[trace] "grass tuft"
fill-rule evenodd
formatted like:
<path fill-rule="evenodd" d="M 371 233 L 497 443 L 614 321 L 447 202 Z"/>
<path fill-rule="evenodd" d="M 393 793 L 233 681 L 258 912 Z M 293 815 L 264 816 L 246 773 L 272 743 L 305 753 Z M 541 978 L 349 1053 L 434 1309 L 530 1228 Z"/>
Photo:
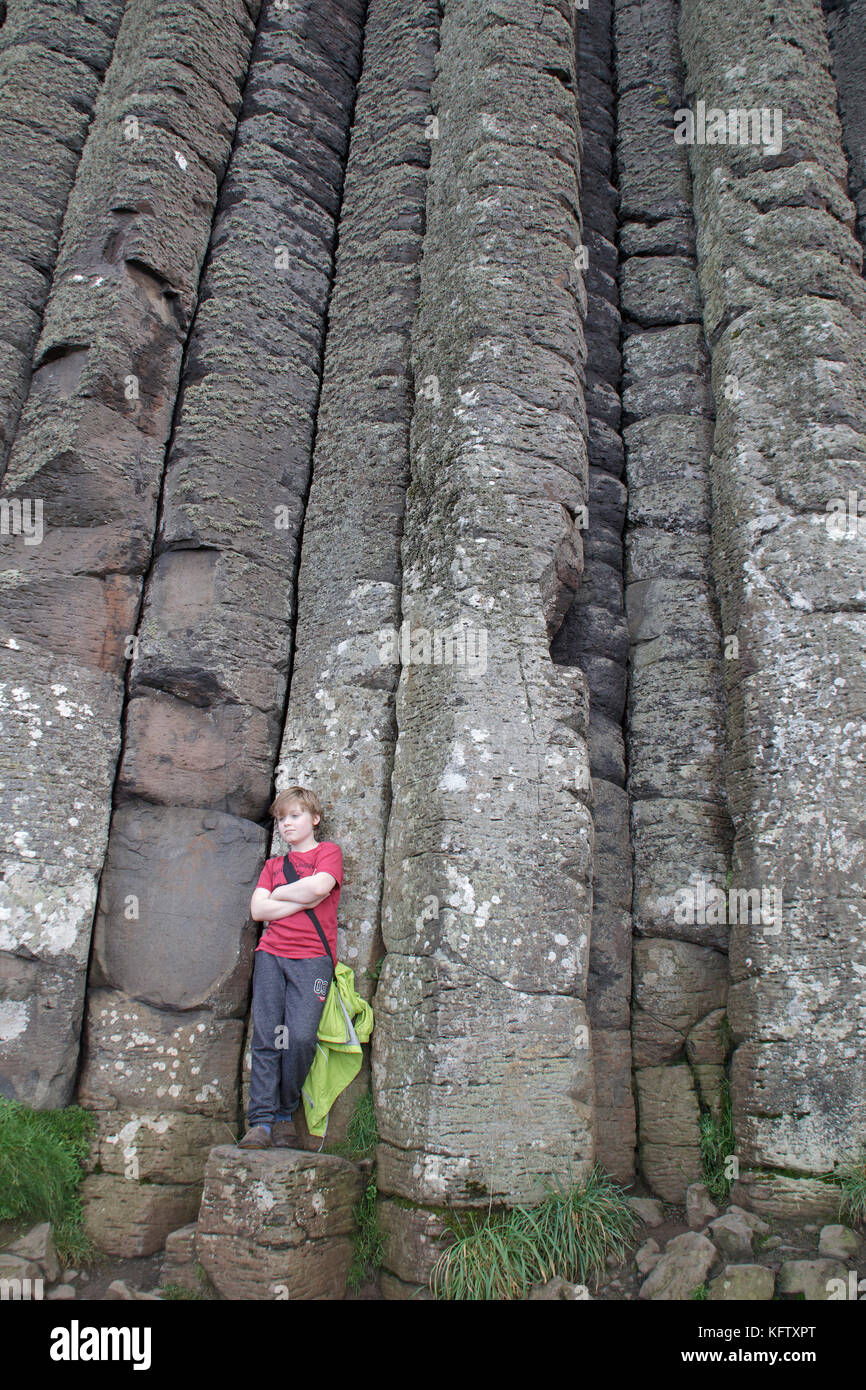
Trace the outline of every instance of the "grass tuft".
<path fill-rule="evenodd" d="M 842 1221 L 853 1225 L 866 1221 L 866 1145 L 862 1145 L 859 1158 L 852 1163 L 838 1170 L 833 1176 L 833 1180 L 840 1188 L 839 1216 Z"/>
<path fill-rule="evenodd" d="M 533 1285 L 556 1277 L 585 1285 L 603 1273 L 609 1253 L 621 1259 L 634 1238 L 637 1221 L 626 1200 L 624 1191 L 596 1166 L 584 1184 L 564 1184 L 560 1179 L 545 1182 L 546 1197 L 536 1206 L 491 1211 L 483 1218 L 461 1214 L 454 1223 L 455 1239 L 440 1255 L 430 1277 L 430 1289 L 438 1299 L 469 1300 L 506 1300 L 525 1299 Z"/>
<path fill-rule="evenodd" d="M 361 1198 L 354 1211 L 356 1226 L 353 1238 L 353 1260 L 347 1278 L 347 1287 L 354 1291 L 381 1266 L 383 1255 L 383 1245 L 377 1217 L 377 1188 L 375 1176 L 371 1176 Z"/>
<path fill-rule="evenodd" d="M 735 1153 L 735 1141 L 729 1079 L 722 1081 L 720 1113 L 718 1119 L 708 1110 L 702 1112 L 700 1122 L 700 1139 L 703 1164 L 704 1183 L 712 1197 L 723 1200 L 729 1196 L 732 1179 L 725 1174 L 726 1161 Z"/>
<path fill-rule="evenodd" d="M 197 1287 L 193 1289 L 185 1285 L 170 1283 L 161 1286 L 159 1291 L 163 1299 L 170 1301 L 206 1301 L 214 1298 L 214 1292 L 207 1275 L 200 1262 L 196 1261 L 194 1265 Z"/>
<path fill-rule="evenodd" d="M 95 1120 L 92 1114 L 78 1106 L 57 1110 L 34 1110 L 20 1102 L 0 1098 L 0 1220 L 11 1221 L 22 1227 L 46 1221 L 51 1223 L 58 1255 L 64 1266 L 92 1263 L 99 1257 L 85 1230 L 79 1189 L 84 1173 L 81 1162 L 88 1156 Z"/>
<path fill-rule="evenodd" d="M 379 1142 L 379 1138 L 372 1094 L 368 1091 L 359 1096 L 347 1126 L 346 1139 L 325 1146 L 325 1152 L 348 1158 L 355 1161 L 372 1156 Z"/>
<path fill-rule="evenodd" d="M 463 1229 L 440 1255 L 431 1273 L 430 1288 L 436 1298 L 446 1300 L 512 1300 L 524 1298 L 534 1283 L 547 1281 L 553 1274 L 536 1243 L 526 1220 L 526 1211 L 520 1207 L 508 1211 L 492 1212 L 471 1229 Z"/>
<path fill-rule="evenodd" d="M 206 1295 L 202 1289 L 191 1289 L 184 1285 L 173 1283 L 166 1283 L 160 1287 L 159 1292 L 162 1299 L 166 1301 L 202 1301 L 206 1299 Z"/>
<path fill-rule="evenodd" d="M 365 1280 L 373 1276 L 382 1262 L 383 1250 L 377 1215 L 377 1189 L 374 1167 L 367 1181 L 361 1198 L 354 1208 L 355 1228 L 353 1239 L 353 1260 L 347 1278 L 347 1287 L 355 1292 Z M 325 1151 L 357 1162 L 372 1157 L 379 1142 L 379 1137 L 372 1094 L 369 1090 L 358 1097 L 347 1127 L 346 1138 L 326 1146 Z"/>

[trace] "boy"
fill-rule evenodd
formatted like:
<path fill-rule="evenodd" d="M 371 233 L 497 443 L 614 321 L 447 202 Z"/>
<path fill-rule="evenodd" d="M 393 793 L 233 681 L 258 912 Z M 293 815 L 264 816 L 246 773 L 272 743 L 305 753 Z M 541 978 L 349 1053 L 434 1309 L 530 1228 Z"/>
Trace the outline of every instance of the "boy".
<path fill-rule="evenodd" d="M 287 884 L 281 855 L 267 860 L 252 896 L 250 910 L 253 920 L 267 923 L 255 952 L 252 1010 L 253 1016 L 252 1061 L 248 1113 L 249 1128 L 238 1146 L 245 1148 L 293 1147 L 297 1139 L 293 1115 L 301 1099 L 301 1089 L 315 1053 L 318 1025 L 333 973 L 333 964 L 306 909 L 313 907 L 335 959 L 337 948 L 337 911 L 342 879 L 342 853 L 337 843 L 316 840 L 313 832 L 323 813 L 317 794 L 297 785 L 278 794 L 270 809 L 300 880 Z"/>

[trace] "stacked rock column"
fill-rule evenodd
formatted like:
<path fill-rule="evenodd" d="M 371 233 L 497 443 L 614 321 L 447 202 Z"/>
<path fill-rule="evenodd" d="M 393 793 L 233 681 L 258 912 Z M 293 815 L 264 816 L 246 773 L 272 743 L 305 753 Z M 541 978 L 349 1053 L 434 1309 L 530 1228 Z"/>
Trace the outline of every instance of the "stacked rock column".
<path fill-rule="evenodd" d="M 540 1197 L 540 1176 L 583 1176 L 594 1158 L 592 1054 L 585 1001 L 591 913 L 592 825 L 588 806 L 587 689 L 579 668 L 553 665 L 548 648 L 577 587 L 581 563 L 580 509 L 587 504 L 586 420 L 583 401 L 582 283 L 575 256 L 582 237 L 578 207 L 579 139 L 572 7 L 510 0 L 457 0 L 444 6 L 438 71 L 431 95 L 439 133 L 432 145 L 419 307 L 413 333 L 415 400 L 403 559 L 403 614 L 409 641 L 397 693 L 398 730 L 384 871 L 383 934 L 387 952 L 376 997 L 373 1078 L 379 1129 L 378 1184 L 400 1266 L 384 1276 L 385 1296 L 401 1297 L 427 1279 L 433 1207 L 508 1204 Z"/>
<path fill-rule="evenodd" d="M 359 88 L 345 188 L 316 431 L 313 479 L 305 515 L 292 681 L 276 784 L 298 783 L 319 788 L 327 809 L 327 834 L 343 846 L 347 885 L 340 904 L 341 955 L 358 973 L 358 983 L 370 994 L 366 970 L 382 953 L 378 922 L 394 740 L 394 700 L 399 666 L 390 654 L 389 634 L 399 625 L 400 543 L 406 490 L 411 412 L 410 332 L 416 306 L 430 142 L 428 115 L 439 15 L 437 0 L 418 0 L 411 6 L 392 0 L 371 0 L 365 31 L 363 74 Z"/>
<path fill-rule="evenodd" d="M 629 499 L 626 547 L 626 604 L 632 645 L 627 722 L 631 826 L 634 855 L 633 1057 L 638 1108 L 640 1172 L 651 1188 L 668 1201 L 683 1201 L 686 1185 L 701 1177 L 700 1108 L 718 1113 L 726 1054 L 723 1020 L 727 978 L 727 926 L 701 909 L 711 886 L 725 889 L 729 835 L 725 805 L 722 643 L 710 563 L 709 459 L 713 410 L 695 264 L 690 182 L 686 152 L 674 141 L 674 114 L 682 99 L 682 73 L 676 33 L 677 7 L 671 0 L 617 0 L 615 25 L 618 99 L 618 168 L 620 195 L 620 285 L 624 335 L 623 419 Z"/>
<path fill-rule="evenodd" d="M 866 969 L 866 844 L 862 812 L 866 623 L 863 610 L 864 539 L 849 501 L 861 483 L 866 444 L 866 295 L 837 111 L 826 34 L 819 0 L 794 0 L 781 11 L 764 0 L 746 7 L 733 0 L 685 0 L 680 27 L 688 100 L 697 118 L 689 151 L 693 173 L 705 328 L 712 352 L 717 421 L 712 458 L 714 554 L 726 633 L 737 636 L 738 660 L 727 662 L 728 793 L 734 827 L 733 882 L 766 893 L 774 909 L 732 924 L 729 1016 L 736 1046 L 732 1066 L 734 1117 L 741 1182 L 735 1191 L 767 1211 L 826 1211 L 828 1191 L 816 1176 L 855 1156 L 866 1135 L 866 1024 L 861 981 Z M 698 100 L 707 125 L 700 130 Z"/>
<path fill-rule="evenodd" d="M 0 31 L 0 167 L 5 171 L 0 196 L 0 289 L 4 310 L 0 333 L 0 478 L 4 472 L 29 384 L 33 357 L 56 258 L 65 208 L 124 8 L 123 0 L 100 0 L 83 8 L 76 0 L 9 0 Z"/>
<path fill-rule="evenodd" d="M 5 1090 L 43 1108 L 68 1103 L 75 1079 L 86 970 L 97 885 L 105 854 L 129 647 L 153 542 L 165 447 L 171 426 L 183 345 L 191 320 L 220 181 L 228 161 L 254 30 L 250 9 L 239 0 L 178 5 L 171 0 L 132 0 L 126 11 L 72 191 L 27 400 L 4 484 L 10 497 L 44 510 L 39 545 L 24 533 L 3 534 L 0 712 L 4 765 L 2 893 L 4 972 Z"/>
<path fill-rule="evenodd" d="M 373 968 L 384 952 L 379 926 L 385 834 L 390 806 L 390 781 L 396 732 L 394 706 L 399 667 L 396 637 L 400 622 L 400 542 L 409 468 L 409 427 L 412 413 L 411 328 L 416 309 L 430 147 L 436 136 L 429 100 L 438 41 L 438 0 L 371 0 L 365 23 L 363 71 L 358 88 L 341 211 L 333 293 L 330 300 L 310 492 L 305 511 L 291 685 L 277 771 L 277 787 L 300 783 L 318 790 L 326 813 L 317 835 L 340 843 L 344 860 L 344 884 L 340 900 L 338 954 L 354 971 L 356 987 L 368 999 L 375 988 Z M 339 1098 L 329 1119 L 328 1141 L 342 1133 L 360 1090 L 370 1083 L 366 1065 L 355 1083 Z M 274 854 L 285 847 L 275 839 Z"/>
<path fill-rule="evenodd" d="M 593 0 L 591 7 L 577 12 L 577 46 L 581 131 L 582 135 L 581 206 L 587 309 L 585 325 L 589 467 L 589 505 L 584 534 L 584 570 L 576 596 L 550 649 L 554 661 L 580 666 L 587 679 L 590 701 L 589 741 L 595 847 L 593 870 L 593 912 L 587 996 L 595 1066 L 597 1162 L 619 1181 L 630 1182 L 634 1174 L 635 1117 L 632 1090 L 630 1015 L 632 934 L 632 869 L 623 731 L 629 644 L 624 612 L 622 536 L 626 502 L 619 388 L 621 371 L 619 297 L 617 281 L 616 218 L 617 192 L 612 183 L 614 141 L 611 0 Z"/>
<path fill-rule="evenodd" d="M 832 59 L 832 67 L 842 125 L 843 145 L 848 158 L 848 191 L 857 209 L 857 233 L 862 245 L 866 243 L 866 90 L 863 79 L 866 68 L 866 6 L 855 0 L 824 0 L 826 25 Z"/>
<path fill-rule="evenodd" d="M 102 1249 L 139 1255 L 162 1246 L 166 1233 L 196 1213 L 208 1149 L 233 1137 L 237 1117 L 240 1057 L 255 936 L 247 908 L 266 848 L 265 818 L 270 798 L 288 675 L 298 546 L 309 477 L 334 244 L 361 44 L 362 5 L 355 0 L 337 6 L 299 2 L 264 14 L 254 48 L 231 160 L 221 191 L 164 477 L 161 522 L 130 674 L 123 758 L 96 923 L 87 1017 L 87 1055 L 78 1098 L 98 1113 L 93 1175 L 83 1185 L 88 1223 Z"/>

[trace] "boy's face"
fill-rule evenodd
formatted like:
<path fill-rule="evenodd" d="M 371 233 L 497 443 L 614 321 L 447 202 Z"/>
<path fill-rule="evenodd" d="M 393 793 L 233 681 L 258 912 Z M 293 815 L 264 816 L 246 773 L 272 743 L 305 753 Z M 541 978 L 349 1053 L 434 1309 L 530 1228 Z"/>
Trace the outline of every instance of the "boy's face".
<path fill-rule="evenodd" d="M 280 836 L 288 844 L 302 843 L 309 838 L 312 833 L 314 825 L 319 823 L 319 815 L 313 816 L 311 812 L 295 801 L 283 808 L 277 820 L 277 826 Z"/>

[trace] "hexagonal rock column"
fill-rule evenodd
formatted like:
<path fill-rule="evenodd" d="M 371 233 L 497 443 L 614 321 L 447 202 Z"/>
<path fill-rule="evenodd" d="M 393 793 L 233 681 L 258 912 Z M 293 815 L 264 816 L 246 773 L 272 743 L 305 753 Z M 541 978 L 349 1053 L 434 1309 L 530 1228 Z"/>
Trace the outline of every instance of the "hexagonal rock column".
<path fill-rule="evenodd" d="M 825 19 L 832 58 L 832 69 L 837 89 L 844 147 L 848 158 L 848 190 L 857 208 L 857 231 L 862 244 L 866 241 L 866 93 L 863 82 L 863 72 L 866 65 L 866 8 L 856 0 L 824 0 Z"/>
<path fill-rule="evenodd" d="M 0 298 L 6 308 L 0 328 L 0 474 L 2 478 L 30 379 L 33 353 L 53 271 L 66 204 L 124 7 L 123 0 L 100 0 L 83 7 L 79 0 L 8 0 L 0 33 L 0 161 L 4 174 L 0 197 Z"/>
<path fill-rule="evenodd" d="M 332 1300 L 342 1298 L 352 1257 L 353 1207 L 360 1198 L 364 1177 L 355 1165 L 337 1156 L 305 1154 L 295 1150 L 246 1151 L 228 1145 L 213 1148 L 208 1160 L 195 1240 L 198 1258 L 217 1291 L 228 1300 Z"/>
<path fill-rule="evenodd" d="M 100 899 L 91 987 L 110 987 L 167 1011 L 208 1008 L 212 1020 L 246 1013 L 255 931 L 246 928 L 249 900 L 266 848 L 266 831 L 253 823 L 268 811 L 290 660 L 297 554 L 310 468 L 334 243 L 361 41 L 359 0 L 338 4 L 298 2 L 264 15 L 257 35 L 232 154 L 221 190 L 165 473 L 161 524 L 132 662 L 123 755 Z M 179 1135 L 170 1093 L 150 1096 L 144 1114 L 166 1135 L 161 1167 L 170 1173 L 170 1155 L 181 1143 L 187 1182 L 201 1181 L 208 1148 L 230 1135 L 194 1121 Z M 142 1116 L 100 1113 L 100 1144 Z M 235 1130 L 238 1059 L 224 1078 L 226 1116 Z M 114 1056 L 123 1065 L 129 1038 L 117 1029 Z M 194 1063 L 200 1037 L 179 1052 Z M 146 1184 L 172 1181 L 149 1172 Z M 183 1109 L 198 1110 L 189 1094 Z"/>
<path fill-rule="evenodd" d="M 433 142 L 428 121 L 439 20 L 439 0 L 370 0 L 365 26 L 363 71 L 359 83 L 343 197 L 333 293 L 330 299 L 312 478 L 305 514 L 292 678 L 277 772 L 277 787 L 299 783 L 317 788 L 326 807 L 327 836 L 342 845 L 346 883 L 340 899 L 339 954 L 356 972 L 356 985 L 368 998 L 375 985 L 365 972 L 383 953 L 379 926 L 385 834 L 390 804 L 390 779 L 396 735 L 394 709 L 400 659 L 379 636 L 400 627 L 400 541 L 409 467 L 409 430 L 412 412 L 411 329 L 417 301 L 426 193 L 426 170 Z M 370 1078 L 361 1077 L 337 1108 L 341 1111 Z"/>
<path fill-rule="evenodd" d="M 126 666 L 155 528 L 165 445 L 170 431 L 183 346 L 192 316 L 217 193 L 228 160 L 253 34 L 250 10 L 241 0 L 134 0 L 128 5 L 72 191 L 30 389 L 5 481 L 5 492 L 41 519 L 41 538 L 31 528 L 0 537 L 0 709 L 4 783 L 0 899 L 4 975 L 0 1008 L 4 1090 L 40 1107 L 68 1103 L 76 1070 L 84 981 L 98 877 L 102 869 L 117 759 Z"/>
<path fill-rule="evenodd" d="M 97 1131 L 93 1157 L 102 1172 L 84 1181 L 82 1195 L 95 1243 L 115 1254 L 146 1254 L 159 1248 L 167 1232 L 195 1215 L 207 1150 L 235 1134 L 239 1058 L 255 935 L 246 913 L 265 847 L 265 830 L 250 821 L 184 806 L 164 808 L 134 801 L 114 812 L 110 859 L 101 881 L 86 1018 L 86 1057 L 77 1101 L 97 1113 Z M 185 1193 L 187 1202 L 178 1218 L 177 1203 Z"/>
<path fill-rule="evenodd" d="M 263 14 L 251 60 L 231 160 L 222 185 L 196 319 L 190 336 L 178 412 L 166 465 L 161 524 L 130 673 L 130 698 L 119 783 L 120 796 L 209 808 L 256 820 L 268 811 L 291 659 L 298 547 L 310 477 L 333 257 L 361 42 L 361 0 L 296 2 Z"/>
<path fill-rule="evenodd" d="M 160 1247 L 167 1231 L 194 1216 L 207 1152 L 215 1144 L 233 1137 L 237 1120 L 238 1067 L 255 934 L 247 918 L 249 895 L 266 848 L 264 828 L 235 817 L 183 807 L 163 808 L 134 803 L 118 809 L 113 820 L 111 861 L 103 875 L 88 998 L 86 1059 L 77 1100 L 97 1113 L 97 1133 L 92 1157 L 102 1171 L 85 1181 L 82 1195 L 91 1230 L 99 1247 L 116 1254 L 147 1253 Z M 176 1204 L 186 1193 L 187 1202 L 178 1219 Z"/>
<path fill-rule="evenodd" d="M 196 1216 L 201 1192 L 204 1154 L 216 1143 L 233 1138 L 236 1121 L 237 1075 L 243 1025 L 240 1018 L 220 1017 L 209 1009 L 170 1011 L 132 1000 L 116 989 L 91 990 L 85 1046 L 87 1055 L 79 1090 L 79 1102 L 97 1113 L 98 1131 L 91 1155 L 91 1174 L 83 1182 L 82 1193 L 89 1232 L 100 1249 L 123 1256 L 145 1255 L 161 1248 L 167 1233 Z"/>
<path fill-rule="evenodd" d="M 669 1201 L 683 1201 L 688 1184 L 701 1176 L 700 1106 L 717 1109 L 725 1055 L 721 1031 L 702 1029 L 702 1050 L 691 1044 L 692 1031 L 725 1002 L 727 927 L 676 915 L 680 894 L 696 894 L 698 880 L 725 886 L 730 832 L 725 805 L 722 643 L 711 568 L 709 463 L 713 407 L 696 269 L 688 157 L 674 139 L 674 113 L 683 98 L 675 0 L 616 0 L 615 45 L 618 97 L 617 166 L 620 190 L 620 286 L 623 321 L 623 406 L 626 477 L 629 491 L 625 575 L 631 649 L 627 725 L 631 835 L 634 852 L 633 1049 L 641 1174 L 654 1191 Z"/>
<path fill-rule="evenodd" d="M 635 1117 L 632 1095 L 630 1022 L 632 855 L 629 834 L 623 730 L 629 644 L 624 612 L 622 535 L 627 495 L 621 479 L 624 461 L 620 425 L 619 381 L 621 372 L 619 296 L 615 277 L 617 258 L 615 242 L 617 191 L 611 182 L 614 141 L 611 0 L 597 0 L 576 15 L 579 92 L 583 146 L 580 195 L 588 311 L 585 319 L 589 474 L 589 516 L 583 539 L 585 568 L 574 600 L 550 647 L 553 661 L 579 666 L 587 678 L 590 703 L 589 741 L 595 847 L 593 870 L 593 908 L 587 1001 L 593 1040 L 598 1162 L 619 1181 L 630 1183 L 634 1173 Z"/>
<path fill-rule="evenodd" d="M 588 807 L 587 690 L 581 671 L 552 664 L 548 647 L 576 588 L 582 559 L 578 513 L 587 496 L 586 419 L 583 402 L 582 286 L 575 255 L 580 240 L 574 38 L 571 7 L 507 0 L 463 0 L 445 7 L 433 104 L 439 131 L 432 149 L 420 302 L 412 337 L 416 395 L 411 442 L 412 473 L 403 546 L 403 660 L 397 699 L 398 736 L 384 872 L 383 933 L 388 952 L 376 996 L 373 1075 L 379 1130 L 379 1190 L 424 1206 L 521 1201 L 538 1195 L 541 1174 L 582 1175 L 594 1156 L 592 1056 L 585 1003 L 591 906 L 592 826 Z"/>
<path fill-rule="evenodd" d="M 866 450 L 866 293 L 842 146 L 825 29 L 818 0 L 792 0 L 782 11 L 767 0 L 684 0 L 679 34 L 687 67 L 686 96 L 696 117 L 691 158 L 706 333 L 712 348 L 717 421 L 713 444 L 714 550 L 725 632 L 738 638 L 738 659 L 725 662 L 728 691 L 728 795 L 735 831 L 733 883 L 781 895 L 781 914 L 750 914 L 732 925 L 729 1017 L 737 1045 L 732 1066 L 735 1130 L 744 1185 L 789 1203 L 792 1170 L 804 1176 L 803 1207 L 814 1203 L 815 1176 L 854 1156 L 866 1136 L 866 1027 L 861 980 L 866 973 L 866 836 L 863 819 L 863 750 L 866 745 L 866 621 L 863 580 L 866 542 L 856 514 Z M 725 139 L 698 144 L 700 100 L 709 130 Z M 752 1181 L 754 1170 L 769 1170 L 764 1184 Z"/>

